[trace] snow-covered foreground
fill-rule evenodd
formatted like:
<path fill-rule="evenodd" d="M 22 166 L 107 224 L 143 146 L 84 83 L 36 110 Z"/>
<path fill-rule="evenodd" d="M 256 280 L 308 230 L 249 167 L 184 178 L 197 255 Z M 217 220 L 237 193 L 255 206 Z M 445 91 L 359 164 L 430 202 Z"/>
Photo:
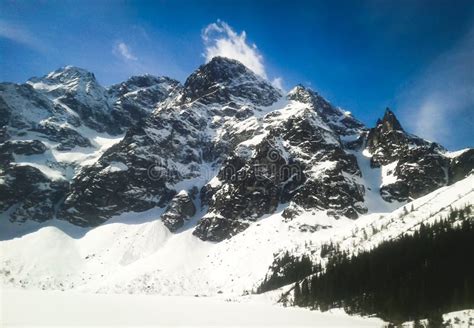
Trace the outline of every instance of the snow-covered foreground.
<path fill-rule="evenodd" d="M 148 296 L 144 295 L 124 295 L 82 294 L 73 292 L 17 291 L 1 291 L 1 299 L 0 326 L 38 326 L 43 325 L 50 326 L 54 325 L 67 326 L 102 326 L 106 325 L 139 326 L 147 325 L 160 326 L 220 326 L 251 327 L 270 326 L 291 327 L 306 326 L 329 327 L 382 327 L 384 322 L 375 318 L 365 318 L 349 316 L 341 311 L 319 312 L 296 308 L 287 308 L 260 303 L 245 303 L 227 302 L 223 300 L 214 298 Z"/>
<path fill-rule="evenodd" d="M 245 231 L 220 243 L 205 242 L 192 235 L 192 228 L 199 216 L 178 232 L 172 234 L 160 220 L 163 209 L 155 209 L 142 213 L 130 213 L 117 217 L 96 228 L 81 228 L 60 220 L 51 220 L 43 224 L 31 222 L 18 225 L 0 219 L 0 283 L 2 287 L 1 324 L 22 325 L 42 324 L 47 325 L 104 325 L 108 324 L 137 325 L 215 325 L 253 326 L 272 325 L 291 326 L 306 325 L 346 327 L 351 326 L 382 326 L 382 320 L 348 316 L 340 311 L 323 313 L 301 309 L 287 309 L 274 305 L 282 291 L 267 294 L 243 296 L 257 287 L 267 274 L 275 255 L 287 250 L 294 255 L 307 254 L 319 261 L 321 245 L 331 242 L 337 244 L 343 249 L 354 252 L 374 247 L 383 241 L 417 229 L 422 222 L 429 223 L 447 216 L 451 208 L 461 208 L 474 202 L 474 175 L 452 185 L 441 188 L 390 213 L 371 213 L 354 221 L 342 218 L 337 220 L 322 211 L 309 212 L 292 220 L 285 220 L 281 215 L 281 210 L 254 223 Z"/>

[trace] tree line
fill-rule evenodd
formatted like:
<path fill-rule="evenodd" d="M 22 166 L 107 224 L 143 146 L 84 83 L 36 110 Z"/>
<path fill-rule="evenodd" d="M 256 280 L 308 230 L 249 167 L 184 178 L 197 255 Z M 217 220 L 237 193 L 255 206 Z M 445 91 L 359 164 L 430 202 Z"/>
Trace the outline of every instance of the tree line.
<path fill-rule="evenodd" d="M 372 250 L 362 252 L 355 256 L 338 250 L 333 252 L 324 270 L 312 270 L 312 274 L 294 284 L 294 305 L 316 308 L 324 311 L 331 308 L 344 308 L 349 314 L 376 315 L 388 321 L 396 323 L 430 317 L 430 323 L 442 322 L 440 314 L 474 307 L 474 217 L 470 206 L 457 210 L 452 210 L 448 217 L 431 225 L 421 224 L 418 230 L 411 234 L 405 234 L 394 240 L 385 241 Z M 312 268 L 321 267 L 313 264 Z M 292 273 L 295 278 L 297 273 Z"/>

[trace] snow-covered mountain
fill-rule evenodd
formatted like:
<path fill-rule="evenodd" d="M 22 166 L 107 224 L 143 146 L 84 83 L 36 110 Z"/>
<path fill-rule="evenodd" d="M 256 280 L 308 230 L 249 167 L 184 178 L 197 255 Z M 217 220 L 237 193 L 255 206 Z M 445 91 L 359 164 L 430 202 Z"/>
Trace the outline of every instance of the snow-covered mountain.
<path fill-rule="evenodd" d="M 144 118 L 156 107 L 180 87 L 179 82 L 166 78 L 158 78 L 150 76 L 141 76 L 133 77 L 121 84 L 106 89 L 99 85 L 93 74 L 79 68 L 67 66 L 40 78 L 33 78 L 25 84 L 0 83 L 0 111 L 2 118 L 0 133 L 0 174 L 2 183 L 0 185 L 0 210 L 7 213 L 10 220 L 17 221 L 33 220 L 42 221 L 56 217 L 58 206 L 64 199 L 69 189 L 69 182 L 82 167 L 95 163 L 105 150 L 122 139 L 126 129 Z"/>
<path fill-rule="evenodd" d="M 416 228 L 421 222 L 435 220 L 450 206 L 455 207 L 473 203 L 474 148 L 451 153 L 441 146 L 406 132 L 392 111 L 387 110 L 373 128 L 366 127 L 348 112 L 334 106 L 315 91 L 300 85 L 285 94 L 235 60 L 216 57 L 190 75 L 183 85 L 167 77 L 138 76 L 108 88 L 102 87 L 91 72 L 69 66 L 23 84 L 1 83 L 0 88 L 0 274 L 5 285 L 47 289 L 75 289 L 99 292 L 135 292 L 167 295 L 224 294 L 234 296 L 256 289 L 266 276 L 273 274 L 272 263 L 286 252 L 324 262 L 320 249 L 327 243 L 339 244 L 341 248 L 356 252 Z M 404 206 L 414 207 L 405 215 Z"/>

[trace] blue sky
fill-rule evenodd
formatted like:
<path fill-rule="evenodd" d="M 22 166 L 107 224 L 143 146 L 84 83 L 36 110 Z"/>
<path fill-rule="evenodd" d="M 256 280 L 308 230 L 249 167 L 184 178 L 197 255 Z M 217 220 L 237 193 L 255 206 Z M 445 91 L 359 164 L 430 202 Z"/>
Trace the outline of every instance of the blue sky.
<path fill-rule="evenodd" d="M 350 111 L 367 125 L 372 126 L 387 106 L 393 108 L 408 131 L 439 142 L 451 149 L 473 146 L 474 131 L 474 1 L 401 0 L 397 1 L 121 1 L 21 1 L 0 0 L 0 81 L 22 82 L 32 76 L 39 76 L 65 65 L 76 65 L 92 71 L 103 85 L 109 85 L 121 81 L 134 74 L 147 73 L 170 76 L 182 81 L 197 67 L 216 53 L 236 57 L 258 73 L 288 89 L 298 83 L 310 86 L 338 106 Z"/>

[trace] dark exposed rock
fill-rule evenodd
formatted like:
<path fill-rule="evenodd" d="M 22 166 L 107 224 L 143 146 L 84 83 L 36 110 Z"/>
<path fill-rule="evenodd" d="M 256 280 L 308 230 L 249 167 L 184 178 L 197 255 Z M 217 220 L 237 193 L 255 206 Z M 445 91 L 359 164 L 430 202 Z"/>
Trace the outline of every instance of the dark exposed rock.
<path fill-rule="evenodd" d="M 363 124 L 357 120 L 348 112 L 344 112 L 340 109 L 336 108 L 320 95 L 312 90 L 301 85 L 297 85 L 288 95 L 288 99 L 298 101 L 304 103 L 312 104 L 313 108 L 318 112 L 325 123 L 329 126 L 337 133 L 342 136 L 356 134 L 360 133 L 360 130 L 365 128 Z"/>
<path fill-rule="evenodd" d="M 394 173 L 397 178 L 396 182 L 390 185 L 382 186 L 381 190 L 381 194 L 385 199 L 389 201 L 393 200 L 404 201 L 408 199 L 415 199 L 447 184 L 448 180 L 447 174 L 449 166 L 449 160 L 444 156 L 434 151 L 428 147 L 418 147 L 409 150 L 399 159 L 395 168 Z"/>
<path fill-rule="evenodd" d="M 474 173 L 474 149 L 468 149 L 461 154 L 451 159 L 450 165 L 449 176 L 449 184 L 452 184 L 464 178 L 469 175 Z"/>
<path fill-rule="evenodd" d="M 310 225 L 304 224 L 300 226 L 299 225 L 299 230 L 303 232 L 314 232 L 331 228 L 333 226 L 319 225 Z"/>
<path fill-rule="evenodd" d="M 190 218 L 196 214 L 196 208 L 193 201 L 190 196 L 187 192 L 180 192 L 173 198 L 164 213 L 162 214 L 161 219 L 165 225 L 170 231 L 174 232 L 183 226 L 185 222 Z"/>
<path fill-rule="evenodd" d="M 370 130 L 367 137 L 367 148 L 372 155 L 371 162 L 371 166 L 376 167 L 388 164 L 404 155 L 412 147 L 416 147 L 421 146 L 430 147 L 432 146 L 434 150 L 444 150 L 441 146 L 409 134 L 405 132 L 395 115 L 391 110 L 387 108 L 384 115 L 383 119 L 377 121 L 376 127 Z"/>
<path fill-rule="evenodd" d="M 344 215 L 351 218 L 356 218 L 367 210 L 362 204 L 364 192 L 363 187 L 357 184 L 355 180 L 347 178 L 346 175 L 360 176 L 360 172 L 355 157 L 345 152 L 336 132 L 330 128 L 329 122 L 336 122 L 330 116 L 342 116 L 342 113 L 326 104 L 322 107 L 322 100 L 314 101 L 316 93 L 299 87 L 289 95 L 290 100 L 305 101 L 307 108 L 273 126 L 268 124 L 266 137 L 257 144 L 250 158 L 242 157 L 235 153 L 228 157 L 218 175 L 220 184 L 217 188 L 209 187 L 204 190 L 203 195 L 210 212 L 199 223 L 194 233 L 202 239 L 216 241 L 233 236 L 222 234 L 220 230 L 239 231 L 245 227 L 242 223 L 246 221 L 254 221 L 266 214 L 274 213 L 281 203 L 292 202 L 290 207 L 295 211 L 285 210 L 284 215 L 287 219 L 298 214 L 300 209 L 329 209 L 336 215 Z M 312 174 L 312 169 L 322 163 L 328 163 L 316 174 Z M 269 122 L 279 117 L 273 113 L 267 116 Z"/>
<path fill-rule="evenodd" d="M 2 127 L 6 126 L 9 122 L 10 121 L 11 113 L 12 112 L 5 100 L 0 96 L 0 126 Z M 0 142 L 3 142 L 4 138 L 5 137 L 0 137 Z M 0 84 L 0 89 L 2 86 L 2 84 Z"/>
<path fill-rule="evenodd" d="M 174 92 L 180 89 L 179 82 L 166 78 L 159 78 L 150 76 L 134 77 L 123 83 L 107 90 L 100 85 L 93 74 L 77 67 L 67 66 L 39 78 L 33 78 L 25 84 L 0 83 L 0 167 L 0 173 L 9 181 L 17 181 L 27 184 L 28 180 L 22 180 L 22 172 L 15 180 L 17 170 L 26 170 L 16 168 L 14 155 L 45 155 L 34 158 L 43 165 L 54 169 L 66 179 L 73 175 L 79 163 L 72 161 L 59 162 L 48 150 L 64 153 L 76 147 L 87 147 L 87 153 L 98 149 L 83 133 L 90 134 L 84 126 L 96 132 L 121 133 L 130 126 L 144 119 Z M 36 191 L 31 195 L 40 195 L 44 198 L 36 204 L 22 205 L 11 216 L 19 220 L 27 217 L 32 213 L 41 218 L 54 217 L 54 208 L 66 208 L 72 212 L 77 210 L 63 205 L 54 207 L 48 206 L 56 202 L 56 193 L 47 189 L 56 190 L 56 184 L 61 185 L 62 194 L 60 198 L 66 198 L 67 188 L 62 188 L 64 183 L 40 181 L 46 191 L 42 192 Z M 68 202 L 79 197 L 94 200 L 97 207 L 96 211 L 112 212 L 112 203 L 122 201 L 115 195 L 106 192 L 110 189 L 120 188 L 119 172 L 112 172 L 110 181 L 99 184 L 104 188 L 96 187 L 87 188 L 77 195 L 70 195 Z M 142 210 L 161 204 L 153 194 L 141 195 L 148 200 L 123 203 L 131 209 Z M 71 214 L 72 222 L 82 225 L 90 219 L 93 225 L 104 221 L 100 214 L 98 219 L 92 218 L 90 209 L 85 205 L 84 212 L 90 214 L 84 218 Z M 171 199 L 173 192 L 167 194 L 168 189 L 156 188 L 151 190 Z M 148 165 L 145 170 L 133 173 L 150 183 L 147 172 Z M 95 181 L 84 177 L 83 173 L 78 176 L 94 187 Z M 30 182 L 32 190 L 36 190 L 34 179 Z M 89 194 L 90 190 L 97 191 L 96 195 Z M 24 194 L 20 195 L 26 202 L 28 198 Z M 15 188 L 17 182 L 12 182 L 11 188 Z M 105 158 L 102 165 L 108 166 Z M 19 190 L 26 190 L 24 186 L 20 186 Z M 23 215 L 15 215 L 21 210 Z M 77 183 L 72 190 L 77 190 Z M 43 210 L 45 215 L 38 215 Z M 134 191 L 127 190 L 128 195 Z"/>
<path fill-rule="evenodd" d="M 131 77 L 125 82 L 112 86 L 107 90 L 100 85 L 93 74 L 83 69 L 71 66 L 66 66 L 41 78 L 34 78 L 28 81 L 35 89 L 45 93 L 56 101 L 60 106 L 64 106 L 76 113 L 83 124 L 98 132 L 107 132 L 113 135 L 123 133 L 127 128 L 145 118 L 162 102 L 168 98 L 175 90 L 180 89 L 180 82 L 164 77 L 156 77 L 149 75 Z"/>
<path fill-rule="evenodd" d="M 149 171 L 154 163 L 149 161 L 133 156 L 133 146 L 120 143 L 109 149 L 95 165 L 83 169 L 72 181 L 69 194 L 61 208 L 59 217 L 81 226 L 95 226 L 102 223 L 115 214 L 119 214 L 125 210 L 139 212 L 156 207 L 162 207 L 174 196 L 175 192 L 166 186 L 166 176 L 155 176 Z"/>
<path fill-rule="evenodd" d="M 445 150 L 439 145 L 409 134 L 404 130 L 392 111 L 387 109 L 382 120 L 378 120 L 375 128 L 371 129 L 367 137 L 367 148 L 372 155 L 371 162 L 373 166 L 387 165 L 395 162 L 393 175 L 396 177 L 396 181 L 382 186 L 380 192 L 383 198 L 388 201 L 396 200 L 401 202 L 420 197 L 448 183 L 449 160 L 443 154 Z"/>
<path fill-rule="evenodd" d="M 218 216 L 210 215 L 203 218 L 193 232 L 193 234 L 203 240 L 218 242 L 231 237 L 245 230 L 250 225 L 248 221 L 230 220 Z"/>
<path fill-rule="evenodd" d="M 68 187 L 68 183 L 62 180 L 54 181 L 48 178 L 36 168 L 29 166 L 11 166 L 2 172 L 0 178 L 3 181 L 0 184 L 0 210 L 3 211 L 9 210 L 10 218 L 16 221 L 34 220 L 35 221 L 44 221 L 53 218 L 55 214 L 55 207 L 66 192 Z"/>
<path fill-rule="evenodd" d="M 70 221 L 84 220 L 84 225 L 97 225 L 104 221 L 111 216 L 126 211 L 143 211 L 158 206 L 165 206 L 173 197 L 176 191 L 168 186 L 173 184 L 185 178 L 197 175 L 198 167 L 193 168 L 193 163 L 200 163 L 201 159 L 194 150 L 201 148 L 201 142 L 197 140 L 188 144 L 182 144 L 179 140 L 188 132 L 183 130 L 181 135 L 179 128 L 173 129 L 174 120 L 165 121 L 150 119 L 145 125 L 132 127 L 121 142 L 108 150 L 96 164 L 84 170 L 74 178 L 69 195 L 65 202 L 60 216 Z M 175 161 L 190 165 L 190 171 L 183 172 L 170 164 Z M 106 168 L 117 163 L 128 169 L 117 171 L 111 170 Z M 163 131 L 171 132 L 168 136 L 158 133 L 160 126 Z M 98 199 L 95 195 L 102 195 Z"/>
<path fill-rule="evenodd" d="M 88 127 L 99 132 L 106 132 L 115 135 L 121 133 L 122 131 L 121 127 L 114 122 L 113 118 L 110 114 L 111 110 L 106 100 L 104 99 L 103 103 L 95 104 L 92 105 L 82 102 L 80 98 L 78 99 L 75 94 L 70 94 L 68 93 L 58 99 L 63 104 L 74 110 L 79 116 L 82 121 Z"/>
<path fill-rule="evenodd" d="M 396 176 L 403 181 L 405 181 L 408 186 L 409 197 L 413 199 L 420 197 L 434 190 L 447 184 L 448 180 L 447 173 L 449 162 L 444 156 L 438 153 L 434 152 L 432 148 L 423 147 L 420 147 L 409 150 L 399 161 L 395 171 Z"/>
<path fill-rule="evenodd" d="M 69 150 L 77 146 L 82 147 L 92 147 L 90 140 L 82 136 L 81 134 L 74 130 L 69 128 L 51 124 L 45 123 L 44 125 L 40 125 L 30 130 L 44 134 L 46 138 L 52 141 L 58 142 L 59 144 L 57 147 L 58 150 Z"/>
<path fill-rule="evenodd" d="M 303 209 L 295 204 L 296 203 L 293 203 L 288 206 L 288 207 L 284 209 L 282 213 L 282 217 L 286 219 L 286 221 L 289 221 L 293 219 L 302 213 L 303 213 Z"/>
<path fill-rule="evenodd" d="M 139 122 L 147 117 L 164 101 L 178 93 L 182 88 L 181 84 L 177 81 L 166 77 L 157 77 L 149 75 L 133 76 L 126 81 L 112 86 L 108 89 L 108 94 L 113 100 L 114 105 L 111 114 L 113 118 L 123 126 L 130 126 Z"/>
<path fill-rule="evenodd" d="M 57 102 L 66 106 L 77 114 L 83 123 L 90 128 L 100 132 L 107 132 L 113 134 L 121 133 L 121 127 L 114 122 L 110 114 L 111 106 L 107 96 L 106 91 L 97 81 L 94 74 L 78 67 L 67 66 L 39 78 L 33 78 L 28 81 L 35 89 L 44 93 L 49 97 Z"/>
<path fill-rule="evenodd" d="M 232 96 L 249 100 L 256 105 L 264 106 L 268 106 L 275 102 L 280 96 L 280 93 L 268 83 L 256 75 L 238 61 L 232 59 L 221 57 L 215 57 L 208 63 L 201 66 L 192 74 L 188 78 L 185 83 L 182 98 L 182 102 L 191 102 L 197 100 L 204 104 L 217 103 L 226 103 L 232 101 Z"/>
<path fill-rule="evenodd" d="M 41 141 L 37 140 L 17 140 L 13 141 L 8 141 L 0 145 L 0 153 L 12 153 L 20 155 L 34 155 L 41 154 L 45 152 L 47 148 Z"/>
<path fill-rule="evenodd" d="M 61 217 L 72 222 L 80 222 L 85 225 L 94 225 L 99 224 L 113 215 L 132 210 L 143 210 L 156 206 L 165 206 L 179 190 L 175 190 L 172 186 L 183 180 L 201 177 L 201 167 L 204 163 L 221 162 L 229 151 L 229 143 L 225 140 L 213 140 L 206 130 L 220 128 L 228 119 L 234 119 L 234 113 L 253 109 L 245 109 L 240 102 L 235 102 L 240 97 L 250 96 L 253 106 L 271 101 L 278 96 L 278 92 L 266 82 L 259 78 L 241 64 L 232 60 L 216 59 L 199 69 L 202 74 L 189 79 L 182 93 L 187 94 L 191 89 L 197 92 L 199 83 L 221 83 L 229 86 L 230 93 L 225 106 L 236 109 L 226 114 L 222 109 L 222 97 L 214 98 L 201 97 L 198 102 L 192 96 L 189 103 L 183 103 L 183 97 L 171 102 L 139 124 L 132 127 L 121 142 L 107 151 L 98 162 L 75 177 L 72 183 L 71 191 L 61 210 Z M 103 169 L 114 161 L 122 163 L 129 169 L 119 172 L 111 172 Z M 219 72 L 217 68 L 229 68 L 221 75 L 216 76 Z M 120 178 L 120 188 L 112 188 L 117 182 Z M 210 107 L 202 103 L 216 101 Z M 248 115 L 243 115 L 236 120 L 245 120 Z M 248 92 L 252 91 L 252 95 L 246 94 L 246 87 Z M 204 73 L 209 75 L 207 79 L 203 77 Z M 100 194 L 100 199 L 92 196 Z"/>

